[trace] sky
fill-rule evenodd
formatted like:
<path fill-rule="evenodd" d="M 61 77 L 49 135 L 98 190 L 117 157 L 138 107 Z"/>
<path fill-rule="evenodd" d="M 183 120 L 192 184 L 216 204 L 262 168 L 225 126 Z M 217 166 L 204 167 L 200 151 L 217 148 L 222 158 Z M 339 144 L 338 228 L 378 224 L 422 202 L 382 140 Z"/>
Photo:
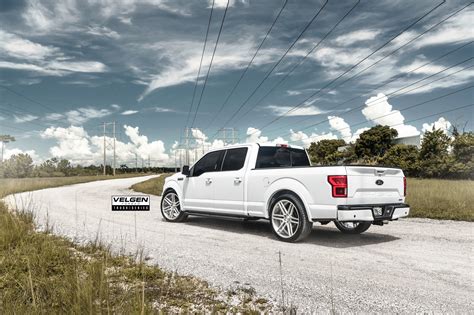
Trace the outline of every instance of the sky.
<path fill-rule="evenodd" d="M 209 148 L 220 147 L 229 142 L 232 131 L 222 132 L 221 128 L 234 128 L 235 141 L 285 143 L 306 146 L 315 141 L 341 138 L 349 142 L 355 141 L 360 133 L 379 123 L 396 128 L 400 137 L 422 135 L 427 130 L 438 128 L 449 133 L 453 126 L 469 131 L 473 129 L 473 69 L 474 8 L 465 1 L 413 1 L 229 0 L 86 0 L 2 0 L 0 4 L 0 134 L 12 134 L 17 140 L 6 145 L 5 157 L 20 153 L 29 153 L 37 163 L 52 157 L 67 158 L 78 164 L 101 163 L 104 143 L 104 121 L 106 125 L 106 148 L 109 164 L 112 153 L 112 122 L 116 122 L 116 142 L 117 164 L 135 165 L 135 161 L 144 160 L 152 165 L 174 165 L 189 126 L 188 138 L 194 149 L 190 153 L 193 159 Z M 205 38 L 211 11 L 212 16 L 206 43 Z M 426 16 L 410 27 L 415 21 L 429 12 Z"/>

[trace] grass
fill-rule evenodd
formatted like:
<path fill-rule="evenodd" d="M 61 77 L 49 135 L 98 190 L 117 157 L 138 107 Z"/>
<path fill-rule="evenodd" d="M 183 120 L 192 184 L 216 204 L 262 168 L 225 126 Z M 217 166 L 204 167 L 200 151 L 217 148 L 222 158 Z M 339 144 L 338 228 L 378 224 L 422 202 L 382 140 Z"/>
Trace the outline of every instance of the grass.
<path fill-rule="evenodd" d="M 138 173 L 140 174 L 121 174 L 114 176 L 109 175 L 87 176 L 59 177 L 31 178 L 0 178 L 0 198 L 10 194 L 41 189 L 83 183 L 100 180 L 123 178 L 128 178 L 133 177 L 151 175 L 149 174 Z"/>
<path fill-rule="evenodd" d="M 134 191 L 141 192 L 147 194 L 151 194 L 160 196 L 162 193 L 163 186 L 164 184 L 165 178 L 170 176 L 173 174 L 171 173 L 167 173 L 163 174 L 159 177 L 150 179 L 133 185 L 131 187 Z"/>
<path fill-rule="evenodd" d="M 78 245 L 65 238 L 53 235 L 50 231 L 37 231 L 34 222 L 34 214 L 27 211 L 9 211 L 4 203 L 0 202 L 0 314 L 42 314 L 71 313 L 76 314 L 95 313 L 143 314 L 177 312 L 191 313 L 212 312 L 224 313 L 229 312 L 256 313 L 268 310 L 270 306 L 266 300 L 255 298 L 253 293 L 239 288 L 231 294 L 219 291 L 211 287 L 204 281 L 195 278 L 165 271 L 155 266 L 148 265 L 142 251 L 130 256 L 113 254 L 108 247 L 94 242 L 86 245 Z M 99 176 L 90 178 L 56 178 L 52 179 L 2 180 L 0 198 L 9 193 L 101 179 Z"/>
<path fill-rule="evenodd" d="M 407 202 L 411 207 L 410 217 L 415 217 L 453 220 L 474 221 L 474 181 L 466 180 L 421 179 L 409 178 L 407 184 Z"/>

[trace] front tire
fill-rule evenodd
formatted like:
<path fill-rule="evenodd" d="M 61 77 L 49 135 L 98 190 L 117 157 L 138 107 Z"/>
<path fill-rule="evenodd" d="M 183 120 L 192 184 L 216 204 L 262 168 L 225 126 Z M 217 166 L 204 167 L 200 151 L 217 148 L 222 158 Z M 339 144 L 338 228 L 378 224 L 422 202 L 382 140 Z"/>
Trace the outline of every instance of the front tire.
<path fill-rule="evenodd" d="M 370 222 L 346 222 L 334 221 L 334 222 L 336 226 L 342 233 L 349 234 L 360 234 L 366 231 L 370 227 L 372 223 Z"/>
<path fill-rule="evenodd" d="M 166 221 L 173 222 L 182 222 L 187 218 L 187 214 L 182 211 L 181 210 L 180 202 L 177 193 L 173 190 L 167 190 L 163 196 L 161 202 L 161 212 L 163 217 Z"/>
<path fill-rule="evenodd" d="M 273 232 L 279 240 L 287 242 L 296 242 L 304 239 L 311 233 L 313 224 L 308 218 L 303 204 L 298 198 L 291 194 L 283 194 L 274 200 L 271 206 L 270 219 Z"/>

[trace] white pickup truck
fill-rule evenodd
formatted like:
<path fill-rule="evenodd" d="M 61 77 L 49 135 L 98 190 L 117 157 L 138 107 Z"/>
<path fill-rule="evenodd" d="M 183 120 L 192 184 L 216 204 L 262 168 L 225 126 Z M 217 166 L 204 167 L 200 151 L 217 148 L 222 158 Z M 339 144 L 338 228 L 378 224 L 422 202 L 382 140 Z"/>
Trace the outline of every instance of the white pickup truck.
<path fill-rule="evenodd" d="M 381 225 L 385 222 L 407 216 L 410 210 L 408 205 L 404 203 L 406 192 L 406 180 L 402 170 L 397 168 L 365 166 L 312 166 L 306 151 L 302 148 L 285 145 L 271 145 L 247 144 L 231 146 L 209 152 L 196 162 L 191 168 L 184 166 L 181 172 L 168 177 L 165 181 L 161 203 L 161 211 L 165 220 L 173 222 L 183 221 L 189 215 L 211 215 L 242 217 L 249 219 L 269 219 L 274 233 L 278 239 L 290 242 L 301 240 L 308 236 L 312 229 L 313 222 L 328 223 L 333 221 L 341 232 L 354 234 L 364 232 L 373 224 Z"/>

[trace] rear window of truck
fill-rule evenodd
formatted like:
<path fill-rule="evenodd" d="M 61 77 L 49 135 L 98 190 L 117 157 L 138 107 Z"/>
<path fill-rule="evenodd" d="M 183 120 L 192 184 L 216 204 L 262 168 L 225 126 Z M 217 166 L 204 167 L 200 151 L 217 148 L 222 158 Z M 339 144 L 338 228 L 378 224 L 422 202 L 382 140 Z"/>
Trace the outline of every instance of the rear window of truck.
<path fill-rule="evenodd" d="M 305 150 L 301 149 L 282 147 L 263 147 L 262 145 L 259 149 L 255 168 L 268 168 L 289 167 L 306 166 L 310 166 L 309 160 Z"/>

